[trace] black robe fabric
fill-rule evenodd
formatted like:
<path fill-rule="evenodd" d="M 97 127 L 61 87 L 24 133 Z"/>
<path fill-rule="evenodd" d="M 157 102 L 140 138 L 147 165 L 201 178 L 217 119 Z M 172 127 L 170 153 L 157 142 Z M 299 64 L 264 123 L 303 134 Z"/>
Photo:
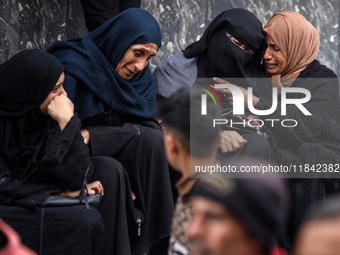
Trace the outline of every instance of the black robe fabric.
<path fill-rule="evenodd" d="M 89 180 L 93 172 L 93 167 L 88 152 L 88 148 L 82 145 L 83 139 L 80 133 L 80 122 L 76 115 L 75 114 L 61 133 L 58 123 L 53 122 L 45 138 L 43 135 L 41 143 L 37 146 L 37 150 L 31 156 L 31 160 L 21 168 L 21 176 L 18 175 L 18 167 L 15 168 L 15 174 L 12 174 L 11 165 L 6 164 L 6 158 L 0 157 L 0 203 L 6 205 L 17 205 L 32 209 L 40 206 L 47 196 L 60 191 L 81 189 L 84 178 Z M 90 164 L 89 173 L 87 170 Z"/>
<path fill-rule="evenodd" d="M 314 60 L 306 69 L 302 71 L 297 80 L 293 83 L 291 87 L 305 88 L 311 92 L 311 98 L 308 103 L 303 104 L 307 110 L 311 112 L 312 116 L 306 116 L 294 105 L 287 105 L 287 116 L 281 116 L 280 111 L 280 103 L 273 114 L 266 116 L 269 119 L 295 119 L 299 124 L 293 128 L 284 128 L 280 123 L 272 127 L 269 125 L 266 126 L 272 144 L 274 148 L 276 163 L 288 166 L 292 164 L 298 166 L 307 164 L 310 166 L 318 164 L 329 164 L 334 165 L 340 163 L 340 116 L 339 87 L 338 80 L 333 71 Z M 328 178 L 319 178 L 309 179 L 305 178 L 293 179 L 288 179 L 288 183 L 291 195 L 291 208 L 287 236 L 284 241 L 288 251 L 292 250 L 292 245 L 297 231 L 302 222 L 306 219 L 309 210 L 312 205 L 323 200 L 330 195 L 340 191 L 340 182 L 338 178 L 334 178 L 334 174 Z M 271 101 L 267 99 L 261 99 L 255 106 L 256 109 L 269 109 L 271 105 Z M 297 98 L 301 97 L 301 93 L 289 93 L 289 98 Z M 307 175 L 302 174 L 301 178 Z"/>
<path fill-rule="evenodd" d="M 132 254 L 145 254 L 151 246 L 165 237 L 169 236 L 174 206 L 172 191 L 170 182 L 169 169 L 164 149 L 163 134 L 159 129 L 157 123 L 153 121 L 144 121 L 139 123 L 126 123 L 122 126 L 94 126 L 89 128 L 91 140 L 90 145 L 93 156 L 109 156 L 115 158 L 123 165 L 127 172 L 131 185 L 131 190 L 136 194 L 136 199 L 134 202 L 134 217 L 130 218 L 134 224 L 129 224 L 130 228 L 130 238 Z M 141 219 L 141 226 L 135 223 L 137 219 Z"/>
<path fill-rule="evenodd" d="M 129 8 L 140 8 L 141 4 L 141 0 L 99 0 L 101 1 L 93 0 L 80 0 L 83 9 L 85 21 L 86 26 L 89 31 L 90 32 L 94 30 L 104 23 L 118 14 L 123 11 Z"/>

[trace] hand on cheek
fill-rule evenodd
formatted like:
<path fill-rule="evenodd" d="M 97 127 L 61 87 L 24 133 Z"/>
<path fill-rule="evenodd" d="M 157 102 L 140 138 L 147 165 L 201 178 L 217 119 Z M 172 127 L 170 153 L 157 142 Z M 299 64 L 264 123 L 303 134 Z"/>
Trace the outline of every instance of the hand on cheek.
<path fill-rule="evenodd" d="M 66 125 L 72 117 L 74 114 L 74 106 L 71 100 L 65 95 L 64 94 L 60 94 L 60 95 L 54 97 L 50 102 L 47 107 L 47 111 L 50 116 L 56 121 L 58 122 L 61 130 L 63 130 Z"/>

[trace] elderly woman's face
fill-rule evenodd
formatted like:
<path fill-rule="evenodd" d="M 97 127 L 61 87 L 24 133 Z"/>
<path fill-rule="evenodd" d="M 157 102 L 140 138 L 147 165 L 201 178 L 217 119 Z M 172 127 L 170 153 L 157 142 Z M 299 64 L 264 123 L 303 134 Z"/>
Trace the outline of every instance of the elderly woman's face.
<path fill-rule="evenodd" d="M 135 74 L 142 70 L 148 65 L 149 61 L 152 57 L 156 55 L 158 47 L 155 43 L 148 43 L 144 44 L 135 44 L 131 45 L 117 65 L 116 70 L 121 77 L 126 80 L 130 80 Z"/>
<path fill-rule="evenodd" d="M 267 47 L 264 52 L 263 57 L 266 70 L 266 72 L 270 75 L 278 75 L 283 73 L 287 66 L 287 61 L 280 50 L 280 49 L 269 35 L 266 35 L 266 39 Z"/>

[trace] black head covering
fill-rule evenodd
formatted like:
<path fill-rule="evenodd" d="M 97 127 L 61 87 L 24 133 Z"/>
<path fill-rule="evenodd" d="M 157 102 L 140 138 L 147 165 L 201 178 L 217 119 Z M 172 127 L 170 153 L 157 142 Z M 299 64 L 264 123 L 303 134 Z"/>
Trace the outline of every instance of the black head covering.
<path fill-rule="evenodd" d="M 47 127 L 51 118 L 44 116 L 41 112 L 39 106 L 47 97 L 54 87 L 65 68 L 60 64 L 56 58 L 49 54 L 39 50 L 26 50 L 17 54 L 7 61 L 0 65 L 0 155 L 9 166 L 17 167 L 26 166 L 39 143 L 40 139 Z"/>
<path fill-rule="evenodd" d="M 154 110 L 156 98 L 156 86 L 148 66 L 127 81 L 122 78 L 115 69 L 122 58 L 131 45 L 136 44 L 154 43 L 161 47 L 161 32 L 157 21 L 151 14 L 144 10 L 137 8 L 131 8 L 122 12 L 93 31 L 88 36 L 73 38 L 65 42 L 60 41 L 51 46 L 47 51 L 53 55 L 63 64 L 67 67 L 65 78 L 64 87 L 67 92 L 70 99 L 74 102 L 77 115 L 83 120 L 100 114 L 107 113 L 108 120 L 108 125 L 116 125 L 116 119 L 111 116 L 110 112 L 118 113 L 125 119 L 131 116 L 134 120 L 137 118 L 143 118 L 150 119 L 154 118 Z"/>
<path fill-rule="evenodd" d="M 263 68 L 261 66 L 261 53 L 265 40 L 262 30 L 262 23 L 251 13 L 244 9 L 237 8 L 225 11 L 218 15 L 210 24 L 199 41 L 193 43 L 186 48 L 183 53 L 186 58 L 199 57 L 198 62 L 198 77 L 205 78 L 219 77 L 224 78 L 256 78 L 265 77 Z M 238 47 L 228 38 L 227 33 L 238 40 L 248 48 L 253 51 L 254 55 L 248 53 Z"/>

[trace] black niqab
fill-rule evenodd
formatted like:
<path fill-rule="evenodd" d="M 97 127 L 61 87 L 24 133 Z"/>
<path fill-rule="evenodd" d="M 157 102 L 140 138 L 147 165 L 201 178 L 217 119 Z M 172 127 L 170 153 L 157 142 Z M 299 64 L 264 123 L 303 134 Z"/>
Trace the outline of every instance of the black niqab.
<path fill-rule="evenodd" d="M 7 61 L 0 65 L 0 155 L 11 168 L 13 170 L 17 168 L 21 169 L 27 165 L 33 154 L 40 142 L 42 136 L 44 136 L 50 122 L 51 118 L 42 114 L 39 107 L 41 103 L 45 100 L 54 87 L 65 68 L 60 64 L 56 58 L 49 54 L 39 50 L 26 50 L 17 54 Z M 22 173 L 13 171 L 14 175 Z"/>
<path fill-rule="evenodd" d="M 193 43 L 186 48 L 183 53 L 186 58 L 199 57 L 198 62 L 198 78 L 210 78 L 214 77 L 227 78 L 265 78 L 263 67 L 261 67 L 261 52 L 265 42 L 265 38 L 262 32 L 262 24 L 253 14 L 246 10 L 237 8 L 225 11 L 218 15 L 210 24 L 199 41 Z M 254 53 L 254 55 L 248 53 L 237 46 L 228 38 L 227 33 L 238 40 Z"/>

